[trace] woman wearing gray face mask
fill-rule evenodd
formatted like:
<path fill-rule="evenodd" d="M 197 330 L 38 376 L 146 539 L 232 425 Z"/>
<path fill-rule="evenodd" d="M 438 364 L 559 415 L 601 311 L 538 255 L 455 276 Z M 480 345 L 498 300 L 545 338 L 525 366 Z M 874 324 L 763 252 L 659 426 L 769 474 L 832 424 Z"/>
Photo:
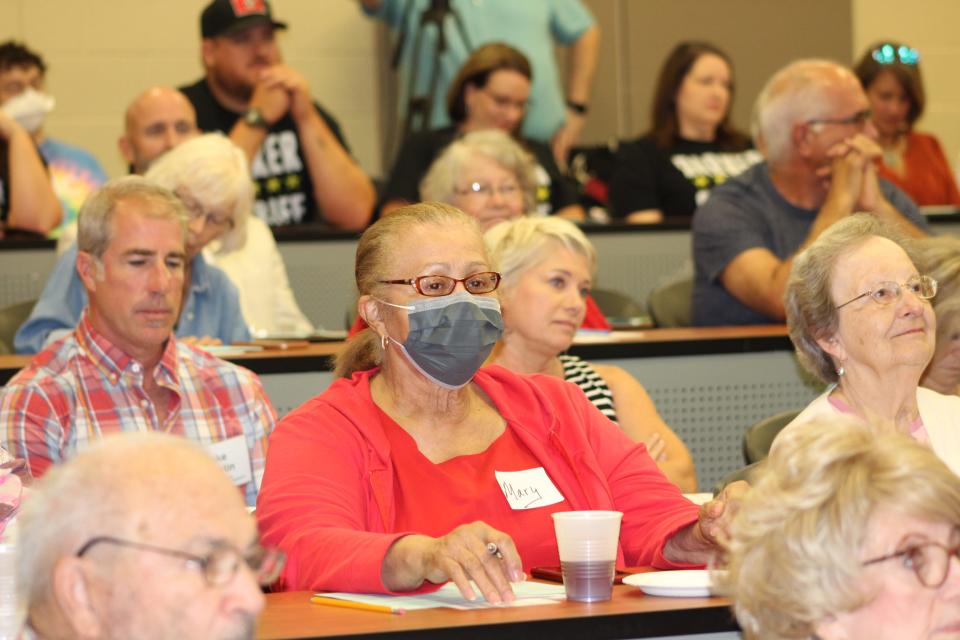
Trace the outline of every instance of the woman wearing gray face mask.
<path fill-rule="evenodd" d="M 663 476 L 652 459 L 597 410 L 577 387 L 548 376 L 522 376 L 497 366 L 480 368 L 503 328 L 496 291 L 501 277 L 491 268 L 476 221 L 448 205 L 429 203 L 405 207 L 379 221 L 364 233 L 357 248 L 358 311 L 370 327 L 351 340 L 336 362 L 339 379 L 326 391 L 286 416 L 272 434 L 257 511 L 262 538 L 286 550 L 290 561 L 281 581 L 281 588 L 365 592 L 410 591 L 453 580 L 466 598 L 482 597 L 493 603 L 513 600 L 511 585 L 533 567 L 560 564 L 550 514 L 573 510 L 616 510 L 624 513 L 618 556 L 619 566 L 651 565 L 663 568 L 706 563 L 716 550 L 716 537 L 725 523 L 726 503 L 742 488 L 737 486 L 700 512 Z"/>

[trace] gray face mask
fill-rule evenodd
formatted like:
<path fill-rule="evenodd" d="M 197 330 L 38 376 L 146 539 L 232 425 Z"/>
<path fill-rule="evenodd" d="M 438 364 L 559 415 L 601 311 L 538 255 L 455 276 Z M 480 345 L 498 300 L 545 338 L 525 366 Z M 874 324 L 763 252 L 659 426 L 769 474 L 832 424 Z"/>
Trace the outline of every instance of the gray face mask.
<path fill-rule="evenodd" d="M 468 384 L 488 356 L 502 333 L 503 325 L 499 302 L 496 298 L 462 292 L 446 296 L 413 300 L 409 305 L 399 305 L 380 300 L 384 304 L 408 310 L 409 332 L 405 343 L 393 340 L 414 366 L 426 377 L 442 387 L 449 389 L 458 389 Z"/>

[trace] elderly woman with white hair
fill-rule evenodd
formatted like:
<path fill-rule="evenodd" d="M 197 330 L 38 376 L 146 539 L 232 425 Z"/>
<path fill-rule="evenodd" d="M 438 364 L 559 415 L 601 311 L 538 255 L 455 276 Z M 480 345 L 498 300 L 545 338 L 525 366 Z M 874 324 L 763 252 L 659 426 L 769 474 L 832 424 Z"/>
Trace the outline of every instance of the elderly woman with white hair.
<path fill-rule="evenodd" d="M 938 292 L 932 303 L 937 321 L 937 332 L 936 347 L 933 357 L 922 378 L 920 385 L 946 395 L 960 395 L 960 239 L 952 235 L 917 240 L 919 259 L 924 268 L 938 283 Z"/>
<path fill-rule="evenodd" d="M 150 167 L 145 177 L 174 191 L 192 214 L 188 244 L 188 254 L 200 249 L 208 262 L 224 271 L 238 291 L 243 318 L 254 338 L 279 334 L 302 335 L 312 333 L 313 327 L 300 309 L 292 292 L 285 266 L 272 233 L 266 223 L 251 214 L 254 198 L 253 187 L 245 154 L 225 136 L 211 132 L 192 139 L 167 152 Z"/>
<path fill-rule="evenodd" d="M 753 487 L 743 499 L 729 529 L 725 572 L 714 576 L 734 602 L 736 616 L 747 640 L 856 640 L 911 640 L 960 637 L 960 563 L 955 561 L 960 547 L 960 480 L 930 449 L 901 434 L 878 431 L 853 420 L 818 418 L 808 429 L 791 431 L 753 477 Z"/>
<path fill-rule="evenodd" d="M 861 420 L 882 423 L 887 430 L 903 432 L 932 448 L 954 471 L 960 471 L 960 397 L 942 395 L 918 384 L 934 353 L 936 322 L 930 300 L 937 294 L 937 281 L 919 271 L 909 252 L 912 247 L 893 230 L 867 214 L 855 214 L 833 225 L 794 261 L 785 300 L 790 335 L 801 363 L 807 370 L 831 386 L 815 400 L 777 437 L 773 449 L 788 431 L 805 429 L 812 418 L 849 414 Z"/>
<path fill-rule="evenodd" d="M 523 374 L 542 374 L 564 379 L 578 385 L 597 408 L 636 442 L 643 442 L 663 473 L 684 491 L 696 491 L 696 475 L 691 455 L 684 444 L 663 420 L 643 386 L 626 371 L 616 366 L 591 364 L 575 356 L 562 354 L 570 347 L 586 312 L 586 304 L 596 268 L 596 251 L 582 231 L 569 221 L 550 217 L 524 217 L 494 227 L 485 233 L 485 241 L 493 263 L 503 277 L 500 299 L 504 322 L 503 335 L 488 360 Z"/>

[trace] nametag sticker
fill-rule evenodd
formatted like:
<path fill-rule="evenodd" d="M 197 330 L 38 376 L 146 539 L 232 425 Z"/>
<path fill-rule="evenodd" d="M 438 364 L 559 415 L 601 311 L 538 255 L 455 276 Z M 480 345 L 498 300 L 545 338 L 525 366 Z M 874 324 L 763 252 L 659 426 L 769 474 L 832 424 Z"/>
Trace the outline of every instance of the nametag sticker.
<path fill-rule="evenodd" d="M 564 498 L 552 482 L 542 466 L 531 469 L 507 472 L 495 471 L 495 475 L 498 483 L 511 508 L 515 510 L 523 510 L 537 508 L 554 504 L 564 501 Z"/>
<path fill-rule="evenodd" d="M 239 435 L 217 443 L 207 445 L 206 450 L 214 459 L 221 468 L 237 486 L 243 486 L 249 483 L 253 478 L 249 454 L 244 435 Z"/>

